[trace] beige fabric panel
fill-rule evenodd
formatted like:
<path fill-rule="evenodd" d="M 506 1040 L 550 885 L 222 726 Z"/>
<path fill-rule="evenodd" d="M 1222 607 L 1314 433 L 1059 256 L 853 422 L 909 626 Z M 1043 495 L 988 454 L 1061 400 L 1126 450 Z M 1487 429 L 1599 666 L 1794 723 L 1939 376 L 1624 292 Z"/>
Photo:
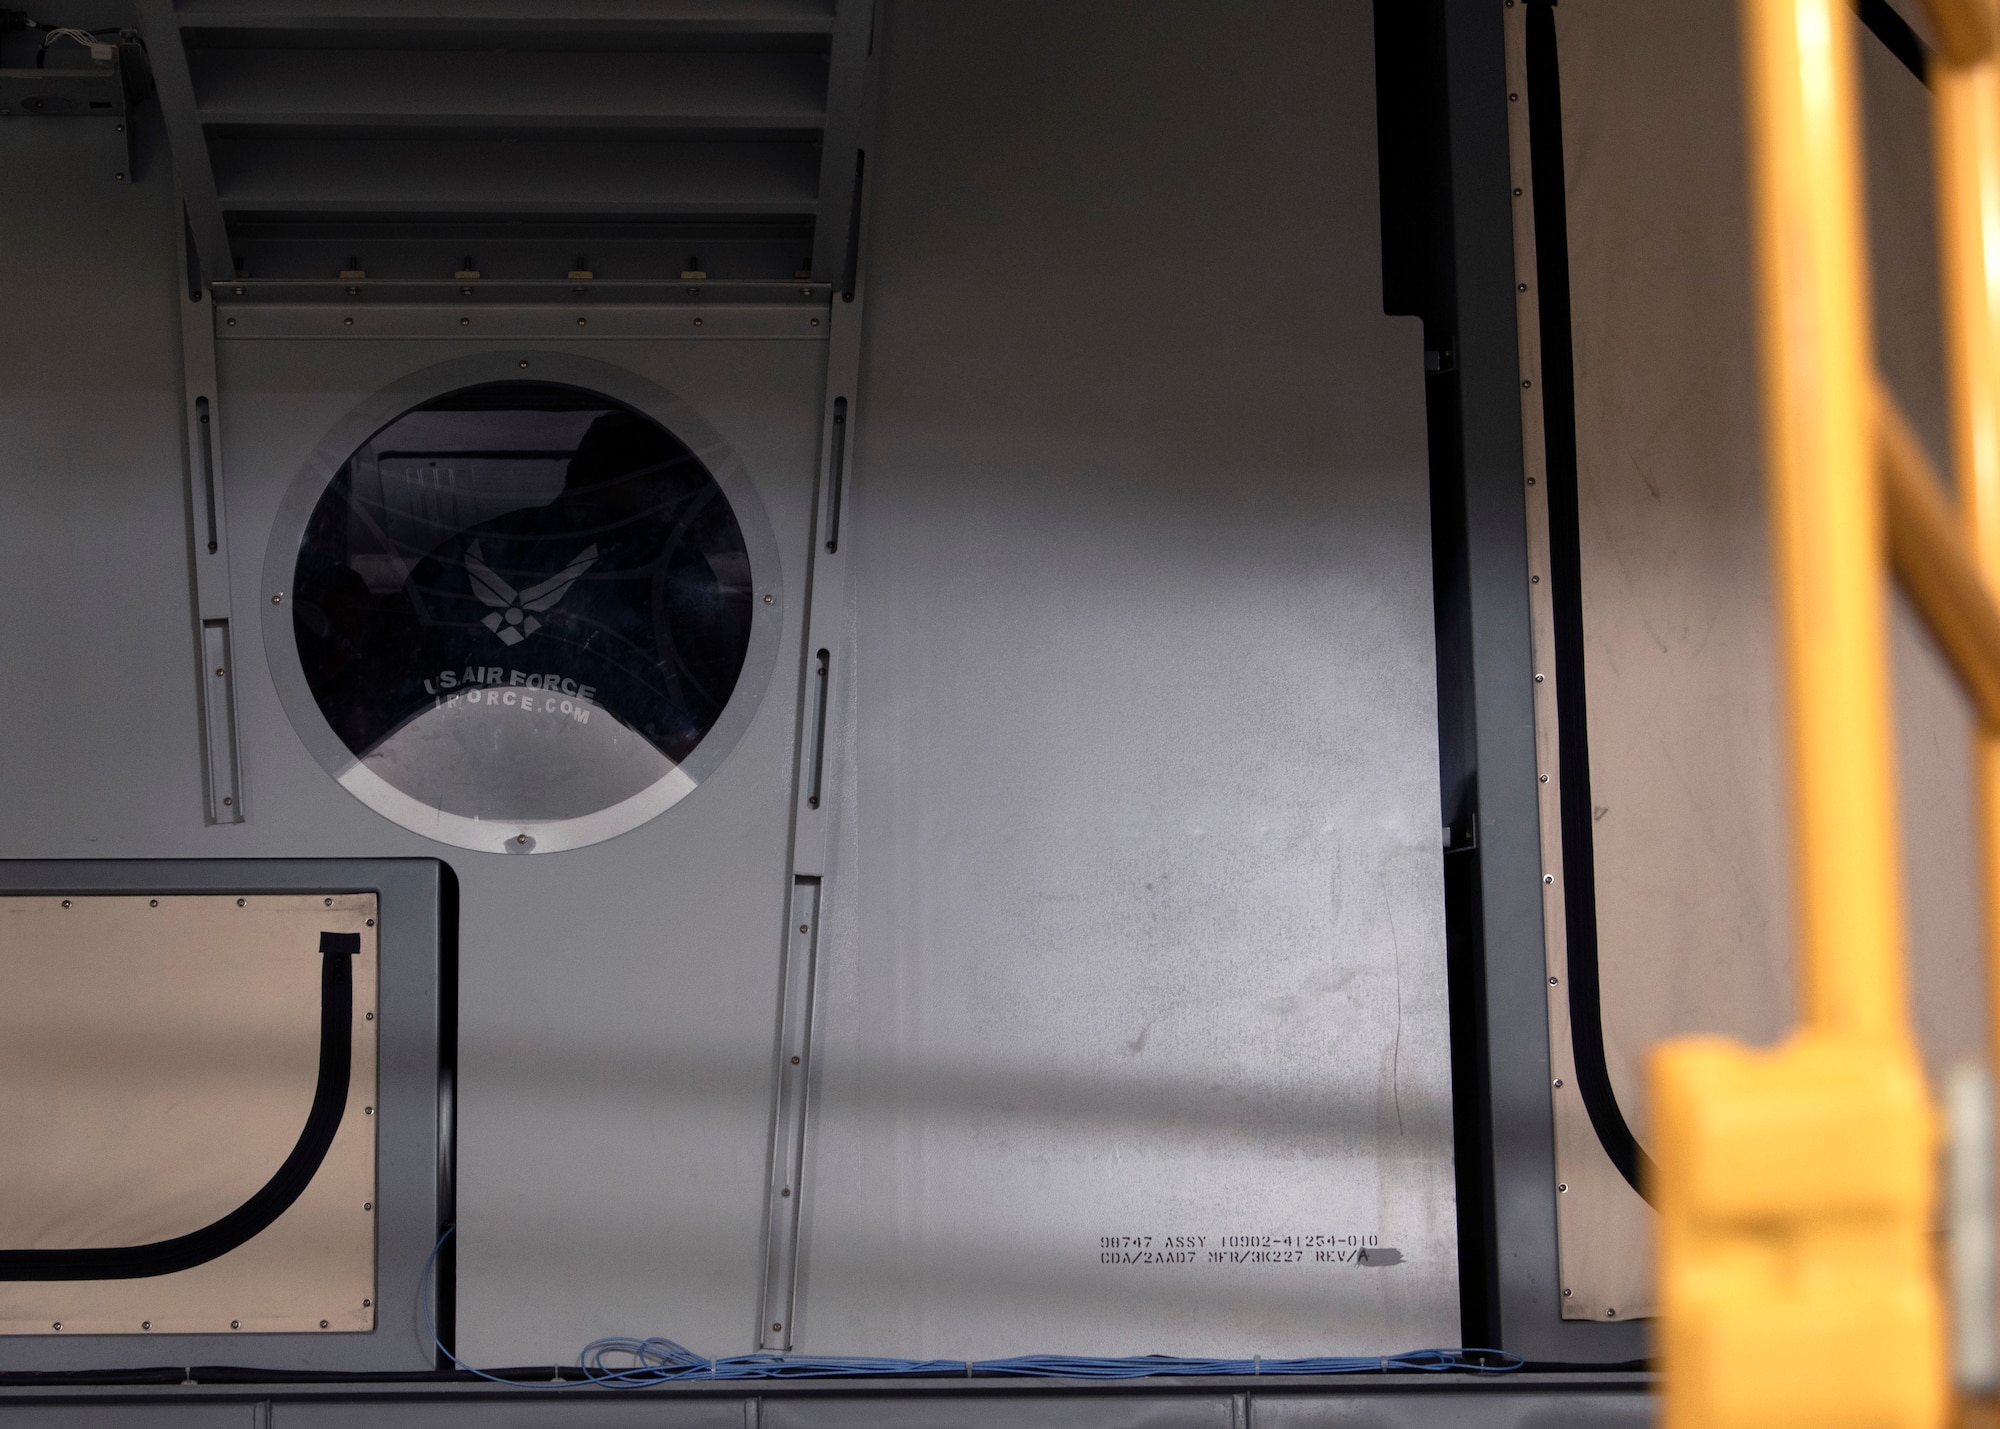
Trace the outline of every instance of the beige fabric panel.
<path fill-rule="evenodd" d="M 239 1206 L 269 1180 L 297 1142 L 312 1102 L 318 1075 L 322 931 L 360 933 L 361 953 L 354 958 L 353 1065 L 347 1108 L 324 1164 L 300 1198 L 266 1231 L 214 1261 L 169 1275 L 109 1281 L 0 1282 L 0 1334 L 367 1330 L 374 1326 L 376 897 L 372 894 L 89 896 L 0 898 L 0 1147 L 0 1246 L 29 1249 L 146 1244 L 196 1231 Z"/>
<path fill-rule="evenodd" d="M 1604 1033 L 1611 1080 L 1630 1124 L 1645 1139 L 1644 1055 L 1657 1039 L 1711 1030 L 1763 1044 L 1781 1035 L 1793 1018 L 1792 936 L 1778 701 L 1756 400 L 1737 7 L 1729 0 L 1646 7 L 1619 0 L 1569 0 L 1555 11 L 1562 68 L 1591 783 Z M 1983 1043 L 1970 811 L 1968 710 L 1921 625 L 1898 597 L 1892 626 L 1915 1016 L 1933 1074 Z M 1940 460 L 1945 442 L 1926 93 L 1880 44 L 1861 36 L 1879 353 L 1883 370 Z M 1623 1185 L 1596 1177 L 1573 1183 L 1560 1201 L 1564 1276 L 1600 1289 L 1644 1277 L 1651 1215 Z M 1556 1092 L 1558 1165 L 1590 1165 L 1578 1140 L 1595 1134 Z"/>

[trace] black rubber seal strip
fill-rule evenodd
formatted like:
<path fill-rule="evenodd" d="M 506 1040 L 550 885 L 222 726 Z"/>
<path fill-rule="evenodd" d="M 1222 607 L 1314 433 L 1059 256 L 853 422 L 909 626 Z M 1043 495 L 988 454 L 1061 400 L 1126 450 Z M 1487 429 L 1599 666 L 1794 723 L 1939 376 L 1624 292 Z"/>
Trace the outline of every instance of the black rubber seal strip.
<path fill-rule="evenodd" d="M 269 1181 L 239 1207 L 203 1228 L 175 1238 L 138 1246 L 59 1249 L 0 1250 L 0 1281 L 56 1281 L 130 1279 L 170 1274 L 212 1261 L 260 1234 L 294 1204 L 321 1167 L 343 1118 L 351 1082 L 353 991 L 352 957 L 360 952 L 360 934 L 322 932 L 320 1056 L 314 1100 L 296 1145 Z"/>
<path fill-rule="evenodd" d="M 1602 1026 L 1588 749 L 1573 361 L 1559 65 L 1552 0 L 1533 0 L 1526 15 L 1526 52 L 1541 348 L 1541 374 L 1550 537 L 1549 572 L 1554 623 L 1567 984 L 1572 1060 L 1577 1088 L 1602 1147 L 1625 1180 L 1643 1197 L 1654 1180 L 1654 1164 L 1629 1127 L 1609 1077 Z"/>
<path fill-rule="evenodd" d="M 1854 0 L 1854 8 L 1860 21 L 1913 76 L 1927 85 L 1930 60 L 1929 48 L 1904 18 L 1885 0 Z"/>

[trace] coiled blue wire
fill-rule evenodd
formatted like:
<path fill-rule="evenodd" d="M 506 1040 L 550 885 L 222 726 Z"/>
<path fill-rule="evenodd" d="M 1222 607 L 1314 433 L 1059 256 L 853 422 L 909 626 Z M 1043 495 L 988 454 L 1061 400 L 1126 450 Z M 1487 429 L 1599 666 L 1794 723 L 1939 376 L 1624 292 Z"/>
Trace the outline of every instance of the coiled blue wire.
<path fill-rule="evenodd" d="M 449 1227 L 432 1250 L 419 1284 L 419 1314 L 430 1340 L 457 1368 L 493 1383 L 535 1389 L 603 1387 L 635 1388 L 691 1381 L 743 1381 L 821 1378 L 966 1377 L 1056 1377 L 1101 1380 L 1137 1379 L 1152 1376 L 1247 1376 L 1344 1375 L 1393 1372 L 1505 1374 L 1520 1369 L 1522 1357 L 1496 1350 L 1424 1349 L 1383 1356 L 1326 1356 L 1283 1359 L 1217 1359 L 1153 1355 L 1123 1358 L 1055 1355 L 1034 1355 L 980 1361 L 778 1355 L 765 1353 L 709 1359 L 665 1337 L 606 1337 L 589 1342 L 577 1359 L 582 1378 L 538 1381 L 512 1380 L 466 1364 L 442 1344 L 429 1315 L 429 1287 L 438 1255 L 456 1227 Z"/>

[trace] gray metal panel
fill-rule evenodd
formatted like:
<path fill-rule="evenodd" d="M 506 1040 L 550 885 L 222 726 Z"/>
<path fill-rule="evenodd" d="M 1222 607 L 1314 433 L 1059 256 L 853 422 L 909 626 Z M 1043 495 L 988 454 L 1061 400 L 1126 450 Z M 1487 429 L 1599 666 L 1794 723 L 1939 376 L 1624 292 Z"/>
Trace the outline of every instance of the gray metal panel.
<path fill-rule="evenodd" d="M 796 1344 L 804 1351 L 930 1354 L 1377 1351 L 1458 1340 L 1421 347 L 1416 323 L 1382 317 L 1369 8 L 1362 4 L 1261 5 L 1256 25 L 1203 4 L 1149 6 L 1144 47 L 1116 9 L 1017 3 L 892 6 L 882 20 L 884 74 L 867 266 L 871 286 L 849 498 L 853 623 L 828 775 L 838 832 L 823 905 L 817 1096 Z M 1236 1263 L 1226 1236 L 1377 1236 L 1403 1263 L 1372 1268 L 1310 1240 L 1299 1263 Z M 1166 1264 L 1113 1264 L 1130 1236 L 1149 1237 Z"/>
<path fill-rule="evenodd" d="M 7 1405 L 3 1412 L 10 1429 L 97 1429 L 104 1425 L 158 1426 L 162 1429 L 266 1429 L 259 1423 L 258 1406 L 251 1402 L 230 1403 L 119 1405 Z"/>
<path fill-rule="evenodd" d="M 1630 1387 L 1489 1391 L 1454 1388 L 1433 1392 L 1355 1394 L 1347 1397 L 1260 1395 L 1254 1400 L 1254 1429 L 1426 1429 L 1440 1425 L 1477 1425 L 1482 1429 L 1645 1429 L 1656 1422 L 1659 1407 L 1653 1396 L 1631 1392 Z"/>
<path fill-rule="evenodd" d="M 29 1336 L 0 1336 L 0 1371 L 118 1369 L 162 1364 L 243 1363 L 278 1369 L 423 1372 L 433 1367 L 436 1353 L 420 1330 L 419 1285 L 449 1206 L 440 1204 L 440 1141 L 450 1134 L 440 1093 L 440 1030 L 448 1009 L 441 1007 L 443 867 L 433 859 L 234 859 L 178 860 L 0 860 L 0 892 L 375 891 L 380 895 L 377 1097 L 377 1320 L 374 1332 L 339 1334 Z"/>
<path fill-rule="evenodd" d="M 721 1354 L 753 1343 L 784 900 L 796 672 L 782 660 L 754 719 L 727 762 L 675 808 L 631 833 L 582 851 L 524 858 L 454 851 L 450 857 L 462 880 L 460 1352 L 473 1364 L 569 1361 L 593 1335 L 664 1333 Z M 236 340 L 220 345 L 238 581 L 256 590 L 276 506 L 324 433 L 383 386 L 441 361 L 492 350 L 474 342 L 362 339 Z M 719 340 L 623 340 L 605 356 L 676 395 L 730 443 L 771 518 L 790 590 L 806 544 L 824 349 L 818 341 Z M 254 819 L 238 833 L 262 847 L 437 849 L 371 814 L 324 775 L 281 713 L 261 641 L 241 642 L 238 654 L 245 785 Z M 797 640 L 798 611 L 785 609 L 781 647 Z"/>
<path fill-rule="evenodd" d="M 1493 1268 L 1499 1345 L 1529 1358 L 1622 1361 L 1644 1354 L 1644 1329 L 1638 1322 L 1601 1324 L 1561 1321 L 1553 1197 L 1554 1173 L 1535 761 L 1518 357 L 1508 167 L 1502 9 L 1484 0 L 1445 0 L 1445 21 L 1458 319 L 1459 411 L 1463 440 L 1479 804 L 1479 879 L 1493 1192 Z"/>

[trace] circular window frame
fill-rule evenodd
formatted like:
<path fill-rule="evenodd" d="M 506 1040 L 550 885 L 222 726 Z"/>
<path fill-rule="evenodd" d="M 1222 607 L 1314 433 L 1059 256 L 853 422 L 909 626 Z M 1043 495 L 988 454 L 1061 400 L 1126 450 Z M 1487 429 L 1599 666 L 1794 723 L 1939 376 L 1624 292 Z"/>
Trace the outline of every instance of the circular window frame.
<path fill-rule="evenodd" d="M 778 548 L 762 499 L 730 446 L 695 410 L 660 386 L 612 363 L 539 349 L 484 353 L 437 363 L 390 383 L 353 408 L 319 440 L 280 501 L 268 541 L 260 590 L 264 649 L 281 704 L 298 737 L 322 768 L 361 803 L 403 829 L 450 846 L 494 854 L 558 852 L 596 844 L 636 829 L 678 804 L 723 764 L 755 716 L 774 673 L 784 610 L 784 583 Z M 609 398 L 658 423 L 689 448 L 708 470 L 730 504 L 748 552 L 753 594 L 749 640 L 734 689 L 719 716 L 686 759 L 649 787 L 595 812 L 561 819 L 503 821 L 446 812 L 396 789 L 349 749 L 325 717 L 307 682 L 295 635 L 290 588 L 305 530 L 323 494 L 355 451 L 382 429 L 422 404 L 473 386 L 525 380 L 574 387 Z"/>

